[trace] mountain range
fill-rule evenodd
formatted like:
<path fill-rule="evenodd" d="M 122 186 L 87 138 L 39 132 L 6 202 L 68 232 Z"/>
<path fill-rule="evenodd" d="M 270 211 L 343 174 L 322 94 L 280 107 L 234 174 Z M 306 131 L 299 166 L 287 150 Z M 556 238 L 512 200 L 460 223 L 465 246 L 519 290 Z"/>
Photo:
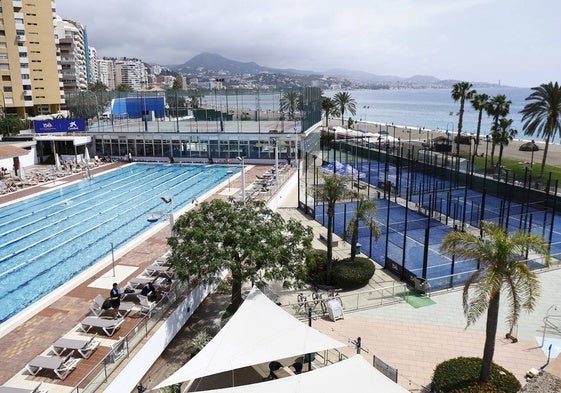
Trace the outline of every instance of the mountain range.
<path fill-rule="evenodd" d="M 416 75 L 411 77 L 403 77 L 388 75 L 378 75 L 362 71 L 355 71 L 340 69 L 333 69 L 322 72 L 306 70 L 286 69 L 281 69 L 262 66 L 254 62 L 241 62 L 234 60 L 228 59 L 218 54 L 208 53 L 202 53 L 195 56 L 181 65 L 172 65 L 167 67 L 177 72 L 181 72 L 186 74 L 204 71 L 219 73 L 242 74 L 273 73 L 291 74 L 300 76 L 307 75 L 324 76 L 333 77 L 365 82 L 378 82 L 382 83 L 395 82 L 415 83 L 424 84 L 438 83 L 442 81 L 433 76 Z"/>

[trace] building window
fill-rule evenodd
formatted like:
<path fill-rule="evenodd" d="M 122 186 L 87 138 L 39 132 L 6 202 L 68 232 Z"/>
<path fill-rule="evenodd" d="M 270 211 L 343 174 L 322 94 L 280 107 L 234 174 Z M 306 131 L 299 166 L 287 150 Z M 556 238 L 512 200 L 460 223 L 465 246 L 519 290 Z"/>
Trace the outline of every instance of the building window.
<path fill-rule="evenodd" d="M 4 86 L 3 89 L 4 92 L 12 92 L 12 86 Z"/>
<path fill-rule="evenodd" d="M 9 75 L 2 75 L 2 81 L 11 81 L 11 76 Z"/>
<path fill-rule="evenodd" d="M 0 70 L 5 71 L 9 71 L 10 69 L 8 64 L 0 64 Z"/>

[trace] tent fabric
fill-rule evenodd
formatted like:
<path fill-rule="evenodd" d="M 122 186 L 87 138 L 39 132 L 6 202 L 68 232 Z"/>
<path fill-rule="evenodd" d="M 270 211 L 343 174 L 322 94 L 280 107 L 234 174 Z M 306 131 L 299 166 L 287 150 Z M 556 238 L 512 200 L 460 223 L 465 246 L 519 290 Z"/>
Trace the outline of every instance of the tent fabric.
<path fill-rule="evenodd" d="M 345 344 L 333 339 L 306 325 L 283 310 L 268 298 L 257 288 L 253 288 L 241 306 L 228 322 L 209 343 L 186 364 L 155 388 L 160 388 L 186 381 L 223 372 L 285 358 L 347 346 Z"/>
<path fill-rule="evenodd" d="M 323 170 L 329 173 L 334 173 L 334 167 L 335 169 L 335 173 L 339 175 L 346 176 L 351 176 L 355 178 L 363 178 L 367 175 L 365 173 L 361 173 L 358 169 L 349 164 L 343 164 L 338 161 L 334 161 L 321 167 Z"/>
<path fill-rule="evenodd" d="M 325 391 L 340 392 L 351 391 L 355 393 L 408 393 L 408 390 L 395 383 L 372 366 L 361 355 L 356 355 L 350 358 L 328 366 L 293 376 L 260 383 L 226 388 L 203 391 L 198 393 L 306 393 L 316 391 Z"/>

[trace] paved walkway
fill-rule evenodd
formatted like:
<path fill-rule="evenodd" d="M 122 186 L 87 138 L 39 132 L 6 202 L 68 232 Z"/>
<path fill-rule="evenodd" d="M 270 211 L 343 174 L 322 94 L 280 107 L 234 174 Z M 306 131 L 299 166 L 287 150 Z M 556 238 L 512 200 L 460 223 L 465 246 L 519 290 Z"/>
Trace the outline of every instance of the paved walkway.
<path fill-rule="evenodd" d="M 430 385 L 431 377 L 436 365 L 444 360 L 460 356 L 482 357 L 485 337 L 485 315 L 474 325 L 466 329 L 466 320 L 463 313 L 461 288 L 454 290 L 438 292 L 431 295 L 434 304 L 416 308 L 403 301 L 346 314 L 344 319 L 334 322 L 326 318 L 317 318 L 312 325 L 322 332 L 349 344 L 344 352 L 348 355 L 354 354 L 356 350 L 351 342 L 361 336 L 362 346 L 369 352 L 361 354 L 370 361 L 374 355 L 399 370 L 399 384 L 412 391 L 418 391 Z M 538 368 L 547 362 L 547 349 L 552 343 L 552 358 L 547 368 L 550 373 L 561 377 L 561 357 L 556 358 L 561 349 L 561 296 L 558 289 L 561 278 L 561 269 L 539 272 L 542 289 L 540 300 L 531 314 L 523 313 L 513 335 L 518 338 L 517 344 L 504 337 L 508 330 L 505 322 L 506 302 L 502 301 L 494 361 L 509 370 L 523 383 L 526 372 L 532 368 Z M 285 217 L 297 218 L 311 225 L 316 233 L 315 239 L 324 228 L 296 209 L 297 203 L 292 192 L 293 198 L 285 198 L 280 210 Z M 541 347 L 544 324 L 543 320 L 547 313 L 558 316 L 559 331 L 547 329 L 545 346 Z M 378 268 L 371 285 L 376 288 L 396 281 L 382 269 Z M 334 250 L 338 258 L 349 257 L 350 247 L 344 243 Z"/>

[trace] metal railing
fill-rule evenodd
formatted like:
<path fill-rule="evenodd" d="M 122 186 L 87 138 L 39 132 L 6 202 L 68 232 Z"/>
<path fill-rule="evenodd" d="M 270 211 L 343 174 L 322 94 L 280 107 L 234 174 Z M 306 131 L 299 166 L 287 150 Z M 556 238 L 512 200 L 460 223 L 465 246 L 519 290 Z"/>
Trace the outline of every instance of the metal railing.
<path fill-rule="evenodd" d="M 372 308 L 404 301 L 398 294 L 405 293 L 409 290 L 406 284 L 397 282 L 389 286 L 342 294 L 335 296 L 340 299 L 344 312 L 349 312 Z M 276 299 L 280 302 L 282 307 L 285 311 L 299 319 L 304 320 L 308 318 L 308 310 L 312 309 L 312 317 L 316 318 L 327 314 L 327 308 L 320 305 L 333 298 L 328 295 L 328 293 L 322 293 L 321 299 L 313 298 L 314 291 L 299 292 L 303 295 L 298 301 L 298 295 L 293 293 L 291 296 L 281 296 Z"/>
<path fill-rule="evenodd" d="M 140 320 L 125 336 L 119 338 L 105 357 L 92 368 L 74 387 L 71 393 L 92 393 L 97 391 L 103 383 L 107 383 L 110 375 L 129 357 L 131 353 L 158 323 L 162 320 L 164 315 L 189 288 L 188 283 L 177 280 L 172 285 L 169 292 L 163 296 L 154 309 Z"/>

